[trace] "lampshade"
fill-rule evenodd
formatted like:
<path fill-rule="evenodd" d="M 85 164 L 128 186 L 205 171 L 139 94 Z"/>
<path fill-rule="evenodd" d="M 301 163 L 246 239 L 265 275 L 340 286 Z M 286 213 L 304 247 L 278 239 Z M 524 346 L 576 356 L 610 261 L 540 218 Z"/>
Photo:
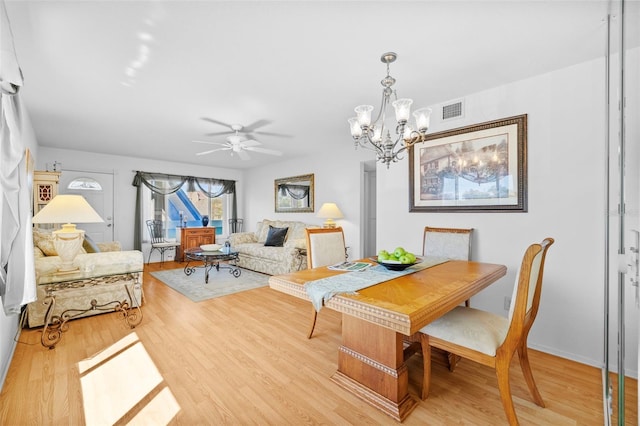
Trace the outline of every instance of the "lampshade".
<path fill-rule="evenodd" d="M 321 218 L 325 218 L 326 220 L 323 225 L 326 228 L 332 228 L 336 226 L 336 225 L 333 219 L 339 219 L 343 217 L 343 214 L 335 203 L 324 203 L 318 212 L 317 217 Z"/>
<path fill-rule="evenodd" d="M 73 272 L 79 268 L 73 266 L 73 261 L 79 252 L 84 238 L 85 231 L 76 229 L 76 225 L 70 222 L 85 223 L 105 222 L 81 195 L 58 195 L 33 217 L 32 223 L 63 223 L 62 229 L 53 232 L 53 243 L 57 253 L 61 260 L 61 265 L 57 272 Z"/>
<path fill-rule="evenodd" d="M 80 195 L 58 195 L 33 217 L 32 223 L 98 223 L 104 221 L 85 199 Z"/>

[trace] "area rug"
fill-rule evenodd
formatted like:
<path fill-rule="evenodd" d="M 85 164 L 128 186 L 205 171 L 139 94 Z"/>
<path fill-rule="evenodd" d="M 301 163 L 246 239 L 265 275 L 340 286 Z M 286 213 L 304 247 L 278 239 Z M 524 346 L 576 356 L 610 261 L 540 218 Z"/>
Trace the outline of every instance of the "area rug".
<path fill-rule="evenodd" d="M 204 270 L 197 267 L 195 272 L 188 276 L 184 272 L 183 268 L 166 270 L 153 272 L 150 274 L 168 286 L 187 297 L 194 302 L 198 302 L 243 291 L 266 286 L 268 285 L 269 275 L 259 273 L 244 269 L 241 269 L 241 275 L 236 278 L 225 268 L 221 268 L 218 272 L 214 267 L 209 273 L 209 281 L 205 285 Z"/>

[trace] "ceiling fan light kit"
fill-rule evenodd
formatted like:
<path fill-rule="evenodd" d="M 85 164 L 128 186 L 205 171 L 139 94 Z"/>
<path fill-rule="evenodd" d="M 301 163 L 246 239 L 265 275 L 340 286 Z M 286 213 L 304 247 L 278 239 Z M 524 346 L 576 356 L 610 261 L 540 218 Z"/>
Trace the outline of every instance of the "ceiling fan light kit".
<path fill-rule="evenodd" d="M 410 110 L 413 100 L 405 98 L 398 99 L 396 92 L 392 87 L 396 81 L 390 74 L 389 64 L 397 60 L 397 54 L 393 52 L 387 52 L 381 56 L 381 61 L 387 65 L 387 76 L 380 81 L 383 88 L 381 106 L 378 115 L 372 124 L 372 114 L 374 107 L 370 105 L 360 105 L 355 108 L 356 117 L 348 119 L 353 140 L 356 148 L 361 147 L 376 151 L 377 159 L 389 168 L 390 163 L 403 159 L 402 153 L 414 144 L 423 140 L 429 127 L 432 109 L 428 108 L 421 108 L 414 111 L 413 115 L 415 119 L 415 129 L 408 123 L 411 115 Z M 395 129 L 396 139 L 392 141 L 389 127 L 385 124 L 386 118 L 386 111 L 390 104 L 394 107 L 396 123 Z M 394 101 L 390 102 L 393 95 Z"/>

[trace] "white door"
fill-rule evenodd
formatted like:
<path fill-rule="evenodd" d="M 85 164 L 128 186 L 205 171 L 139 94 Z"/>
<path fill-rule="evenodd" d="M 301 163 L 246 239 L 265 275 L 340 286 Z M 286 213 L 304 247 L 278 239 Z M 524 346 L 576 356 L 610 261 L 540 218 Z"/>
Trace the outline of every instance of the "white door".
<path fill-rule="evenodd" d="M 63 170 L 60 177 L 59 190 L 59 194 L 67 194 L 82 195 L 100 216 L 104 221 L 104 223 L 94 223 L 78 224 L 78 228 L 83 230 L 96 242 L 106 242 L 114 240 L 114 225 L 113 221 L 114 199 L 114 175 L 111 173 L 102 173 L 72 170 Z"/>

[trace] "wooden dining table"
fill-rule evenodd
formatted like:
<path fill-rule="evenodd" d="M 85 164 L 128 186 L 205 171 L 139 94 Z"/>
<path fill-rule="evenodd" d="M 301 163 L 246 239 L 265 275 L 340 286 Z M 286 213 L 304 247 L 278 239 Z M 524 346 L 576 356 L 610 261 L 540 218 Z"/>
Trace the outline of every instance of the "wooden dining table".
<path fill-rule="evenodd" d="M 342 341 L 338 351 L 338 368 L 331 378 L 337 384 L 398 421 L 403 421 L 419 403 L 408 391 L 408 372 L 404 357 L 404 341 L 429 323 L 438 318 L 505 275 L 507 269 L 504 265 L 466 261 L 446 261 L 446 262 L 361 289 L 355 294 L 338 294 L 324 303 L 325 307 L 342 313 Z M 305 283 L 344 273 L 322 267 L 270 277 L 269 284 L 272 289 L 306 300 L 310 300 L 304 287 Z"/>

